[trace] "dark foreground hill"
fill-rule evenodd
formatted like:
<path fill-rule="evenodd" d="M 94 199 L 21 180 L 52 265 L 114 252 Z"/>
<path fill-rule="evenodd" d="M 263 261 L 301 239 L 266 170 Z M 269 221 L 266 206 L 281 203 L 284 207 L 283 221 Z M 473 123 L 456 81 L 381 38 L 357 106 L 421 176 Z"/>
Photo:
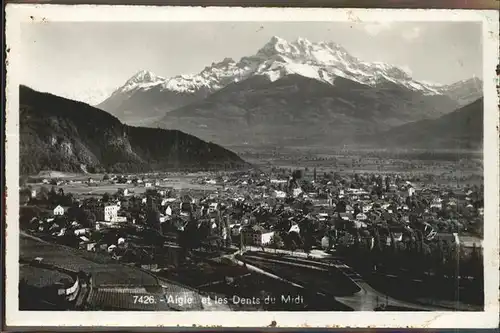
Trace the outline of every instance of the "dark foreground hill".
<path fill-rule="evenodd" d="M 47 169 L 60 171 L 77 172 L 84 170 L 91 172 L 136 172 L 166 169 L 176 169 L 191 170 L 240 168 L 247 164 L 235 154 L 213 143 L 208 143 L 188 134 L 175 130 L 168 130 L 125 126 L 118 119 L 103 111 L 83 103 L 36 91 L 24 86 L 20 86 L 20 170 L 21 174 L 36 173 Z"/>
<path fill-rule="evenodd" d="M 364 138 L 365 143 L 382 147 L 398 147 L 432 149 L 482 149 L 483 141 L 483 98 L 481 98 L 455 111 L 435 119 L 423 120 L 402 125 L 376 135 L 371 135 Z"/>

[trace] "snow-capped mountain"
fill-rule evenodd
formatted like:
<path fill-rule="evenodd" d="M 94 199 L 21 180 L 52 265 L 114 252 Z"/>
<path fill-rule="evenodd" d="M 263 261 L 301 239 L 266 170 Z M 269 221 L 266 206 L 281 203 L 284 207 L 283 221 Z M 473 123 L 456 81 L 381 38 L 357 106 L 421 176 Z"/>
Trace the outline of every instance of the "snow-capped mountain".
<path fill-rule="evenodd" d="M 483 84 L 481 80 L 476 77 L 467 80 L 463 80 L 456 82 L 452 84 L 439 87 L 439 92 L 444 95 L 449 96 L 453 100 L 457 101 L 461 106 L 467 105 L 475 101 L 482 96 Z"/>
<path fill-rule="evenodd" d="M 338 78 L 347 79 L 357 83 L 373 87 L 387 87 L 401 89 L 420 93 L 426 96 L 436 96 L 445 95 L 460 102 L 456 106 L 465 104 L 481 96 L 481 90 L 469 89 L 478 86 L 467 84 L 470 97 L 463 101 L 460 92 L 464 83 L 447 86 L 422 82 L 412 79 L 411 75 L 401 68 L 389 64 L 365 62 L 351 55 L 341 46 L 332 42 L 314 42 L 301 38 L 290 42 L 275 36 L 253 55 L 241 59 L 237 62 L 229 58 L 217 63 L 213 63 L 196 74 L 182 75 L 169 78 L 164 78 L 147 71 L 141 71 L 128 80 L 123 86 L 119 88 L 106 100 L 98 106 L 126 122 L 137 123 L 138 119 L 149 119 L 162 116 L 167 112 L 203 99 L 215 92 L 231 84 L 240 82 L 252 77 L 260 76 L 274 82 L 289 75 L 298 75 L 325 83 L 334 87 Z"/>
<path fill-rule="evenodd" d="M 150 87 L 154 87 L 160 84 L 166 80 L 165 78 L 156 75 L 149 71 L 145 70 L 142 70 L 126 81 L 127 82 L 118 90 L 122 92 L 127 92 L 135 90 L 139 87 L 142 89 L 147 89 Z"/>

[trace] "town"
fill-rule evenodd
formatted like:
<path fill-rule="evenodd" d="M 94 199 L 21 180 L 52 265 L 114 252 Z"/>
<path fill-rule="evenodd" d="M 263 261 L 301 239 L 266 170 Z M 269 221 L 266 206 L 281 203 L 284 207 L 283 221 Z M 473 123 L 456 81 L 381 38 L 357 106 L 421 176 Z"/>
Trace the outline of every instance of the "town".
<path fill-rule="evenodd" d="M 266 172 L 256 169 L 234 172 L 215 172 L 186 176 L 182 186 L 173 186 L 174 174 L 123 174 L 81 177 L 77 179 L 32 177 L 24 180 L 20 190 L 20 228 L 22 232 L 42 240 L 72 248 L 82 253 L 133 266 L 198 290 L 228 298 L 238 293 L 240 298 L 265 297 L 246 285 L 255 283 L 255 276 L 277 279 L 283 284 L 296 285 L 306 290 L 305 301 L 297 302 L 300 309 L 318 293 L 332 296 L 341 303 L 340 308 L 358 309 L 349 298 L 365 283 L 377 290 L 375 308 L 395 309 L 399 301 L 389 302 L 389 297 L 405 302 L 448 309 L 474 310 L 482 307 L 483 298 L 483 276 L 482 243 L 484 206 L 483 185 L 437 185 L 422 178 L 396 173 L 356 173 L 320 172 L 315 168 L 275 169 Z M 275 288 L 287 297 L 275 293 L 274 299 L 303 299 L 304 293 L 293 294 L 284 286 Z M 253 308 L 257 303 L 251 302 L 242 309 Z M 290 309 L 283 301 L 278 309 Z M 114 190 L 102 193 L 99 188 Z M 460 303 L 456 299 L 456 293 L 460 293 Z M 231 304 L 239 309 L 245 305 Z"/>

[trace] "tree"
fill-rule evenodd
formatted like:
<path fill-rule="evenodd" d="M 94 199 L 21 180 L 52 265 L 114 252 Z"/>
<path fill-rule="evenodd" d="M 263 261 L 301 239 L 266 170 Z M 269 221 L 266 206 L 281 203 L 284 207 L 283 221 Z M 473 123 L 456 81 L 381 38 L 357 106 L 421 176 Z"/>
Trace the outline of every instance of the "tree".
<path fill-rule="evenodd" d="M 57 204 L 58 198 L 58 196 L 56 190 L 54 186 L 53 185 L 49 193 L 48 194 L 48 201 L 49 201 L 51 205 Z"/>
<path fill-rule="evenodd" d="M 37 195 L 37 199 L 43 203 L 47 203 L 49 197 L 49 193 L 48 189 L 44 186 L 42 186 L 39 191 Z"/>
<path fill-rule="evenodd" d="M 282 248 L 284 245 L 283 239 L 282 238 L 279 234 L 275 232 L 272 237 L 270 243 L 272 248 L 278 249 Z"/>
<path fill-rule="evenodd" d="M 77 220 L 81 225 L 85 227 L 90 228 L 94 227 L 96 221 L 96 217 L 94 213 L 87 209 L 82 209 L 79 214 Z"/>
<path fill-rule="evenodd" d="M 19 179 L 19 187 L 23 187 L 26 186 L 26 185 L 28 181 L 28 177 L 26 176 L 20 176 Z"/>
<path fill-rule="evenodd" d="M 296 251 L 298 247 L 295 241 L 295 240 L 292 239 L 291 242 L 290 246 L 290 250 L 292 253 L 292 254 Z"/>
<path fill-rule="evenodd" d="M 303 175 L 303 174 L 302 170 L 298 169 L 292 172 L 292 177 L 294 180 L 301 179 Z"/>
<path fill-rule="evenodd" d="M 102 197 L 102 201 L 106 203 L 110 201 L 110 197 L 111 197 L 109 193 L 107 192 L 105 192 Z"/>
<path fill-rule="evenodd" d="M 336 212 L 341 213 L 345 213 L 346 211 L 346 206 L 347 206 L 346 202 L 342 200 L 342 201 L 339 202 L 336 206 Z"/>
<path fill-rule="evenodd" d="M 106 181 L 110 179 L 110 176 L 108 174 L 104 174 L 103 179 L 103 181 Z"/>
<path fill-rule="evenodd" d="M 183 250 L 185 257 L 189 251 L 200 246 L 201 240 L 200 242 L 198 223 L 194 220 L 190 220 L 187 224 L 184 229 L 179 235 L 179 244 Z"/>
<path fill-rule="evenodd" d="M 25 204 L 29 203 L 29 202 L 31 198 L 31 192 L 29 189 L 25 188 L 26 189 L 21 189 L 19 192 L 19 196 L 20 204 Z"/>
<path fill-rule="evenodd" d="M 148 209 L 146 216 L 146 224 L 153 229 L 158 231 L 161 232 L 161 228 L 160 219 L 161 214 L 160 213 L 156 207 L 151 208 L 153 209 Z"/>
<path fill-rule="evenodd" d="M 390 189 L 390 180 L 389 176 L 386 176 L 385 181 L 385 186 L 387 193 Z"/>

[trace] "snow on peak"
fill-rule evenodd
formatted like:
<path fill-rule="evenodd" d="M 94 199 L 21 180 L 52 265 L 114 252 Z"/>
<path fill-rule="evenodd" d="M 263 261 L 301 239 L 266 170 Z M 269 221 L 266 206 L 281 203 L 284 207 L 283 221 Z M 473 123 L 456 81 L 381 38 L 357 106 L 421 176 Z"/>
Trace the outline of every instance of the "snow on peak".
<path fill-rule="evenodd" d="M 274 35 L 268 42 L 253 55 L 242 58 L 237 62 L 230 58 L 226 58 L 219 62 L 214 62 L 197 74 L 181 75 L 166 79 L 147 71 L 141 71 L 128 80 L 121 91 L 129 91 L 135 89 L 150 89 L 157 86 L 162 90 L 168 90 L 177 92 L 196 93 L 200 91 L 213 92 L 222 88 L 233 82 L 238 82 L 255 75 L 267 76 L 272 82 L 286 75 L 297 74 L 319 80 L 334 85 L 335 78 L 340 76 L 361 83 L 375 86 L 387 81 L 428 94 L 438 94 L 442 92 L 437 86 L 413 80 L 410 72 L 399 67 L 379 62 L 370 63 L 362 61 L 351 55 L 340 45 L 330 41 L 314 42 L 300 36 L 295 41 L 289 41 Z"/>
<path fill-rule="evenodd" d="M 165 80 L 165 78 L 158 76 L 151 72 L 146 70 L 141 70 L 133 76 L 127 80 L 124 86 L 119 89 L 120 91 L 125 92 L 137 89 L 144 88 L 148 88 L 160 84 Z"/>
<path fill-rule="evenodd" d="M 149 83 L 164 79 L 165 78 L 160 77 L 149 71 L 145 70 L 142 70 L 137 73 L 131 78 L 130 77 L 129 81 L 138 82 L 145 82 Z"/>
<path fill-rule="evenodd" d="M 294 52 L 293 51 L 290 44 L 284 39 L 276 36 L 273 36 L 267 44 L 266 44 L 257 52 L 257 56 L 264 57 L 270 57 L 277 54 Z"/>

